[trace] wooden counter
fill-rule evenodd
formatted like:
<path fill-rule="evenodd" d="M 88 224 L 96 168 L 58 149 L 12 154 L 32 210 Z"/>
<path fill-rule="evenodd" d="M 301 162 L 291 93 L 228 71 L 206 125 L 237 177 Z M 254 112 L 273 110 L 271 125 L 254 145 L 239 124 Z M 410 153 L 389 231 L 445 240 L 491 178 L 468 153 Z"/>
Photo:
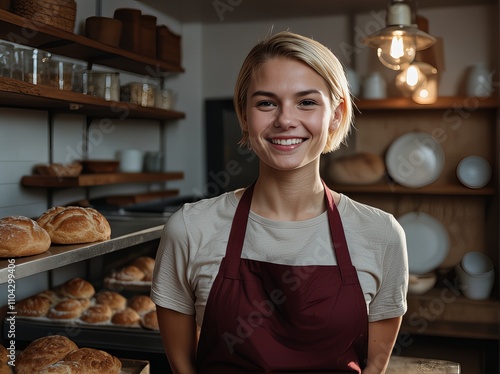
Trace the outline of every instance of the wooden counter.
<path fill-rule="evenodd" d="M 461 370 L 459 363 L 444 360 L 440 360 L 420 358 L 397 356 L 392 356 L 390 360 L 386 374 L 418 374 L 422 373 L 437 374 L 460 374 Z"/>

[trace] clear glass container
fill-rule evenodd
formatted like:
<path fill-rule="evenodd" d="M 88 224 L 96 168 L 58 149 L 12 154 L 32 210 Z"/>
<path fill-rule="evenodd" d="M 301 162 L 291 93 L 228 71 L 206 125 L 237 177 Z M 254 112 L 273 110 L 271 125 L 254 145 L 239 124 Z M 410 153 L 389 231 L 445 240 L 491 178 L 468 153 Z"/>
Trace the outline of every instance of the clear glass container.
<path fill-rule="evenodd" d="M 14 51 L 14 47 L 12 44 L 4 42 L 0 42 L 0 76 L 9 78 L 12 77 L 12 63 Z"/>
<path fill-rule="evenodd" d="M 89 94 L 103 98 L 108 101 L 120 101 L 120 84 L 119 73 L 92 72 L 91 76 L 91 80 L 92 84 L 91 89 L 88 93 Z"/>
<path fill-rule="evenodd" d="M 155 107 L 156 101 L 156 97 L 157 85 L 152 83 L 133 82 L 125 85 L 121 87 L 121 101 L 136 104 L 147 107 Z"/>
<path fill-rule="evenodd" d="M 24 81 L 33 84 L 51 85 L 50 64 L 51 54 L 42 50 L 34 49 L 18 49 L 18 53 L 23 53 L 21 58 L 23 66 L 22 75 Z"/>

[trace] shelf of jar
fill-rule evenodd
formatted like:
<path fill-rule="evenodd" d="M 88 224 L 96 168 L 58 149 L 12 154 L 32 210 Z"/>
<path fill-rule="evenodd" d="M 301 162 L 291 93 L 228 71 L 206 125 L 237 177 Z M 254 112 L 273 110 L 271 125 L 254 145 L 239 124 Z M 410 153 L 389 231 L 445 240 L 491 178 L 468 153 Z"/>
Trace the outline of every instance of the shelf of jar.
<path fill-rule="evenodd" d="M 153 107 L 146 107 L 131 103 L 123 102 L 108 101 L 102 98 L 71 91 L 61 90 L 50 86 L 36 85 L 26 82 L 8 78 L 0 77 L 0 101 L 3 106 L 44 110 L 50 110 L 80 114 L 104 118 L 116 118 L 121 119 L 134 118 L 160 120 L 172 120 L 185 118 L 185 114 L 177 111 L 161 109 Z"/>
<path fill-rule="evenodd" d="M 382 99 L 364 100 L 366 99 L 354 100 L 356 107 L 360 110 L 396 110 L 421 109 L 425 110 L 434 109 L 452 109 L 457 110 L 461 109 L 470 111 L 478 109 L 495 109 L 499 107 L 499 97 L 495 96 L 489 97 L 479 97 L 452 96 L 448 97 L 439 97 L 435 103 L 431 104 L 418 104 L 409 98 L 401 97 L 397 97 Z"/>
<path fill-rule="evenodd" d="M 500 338 L 500 332 L 498 328 L 498 317 L 500 313 L 500 300 L 493 298 L 482 300 L 472 300 L 464 297 L 454 285 L 450 284 L 446 287 L 441 288 L 437 287 L 422 295 L 408 295 L 408 310 L 404 317 L 400 331 L 420 335 L 466 338 L 487 339 L 492 339 L 496 340 Z"/>
<path fill-rule="evenodd" d="M 32 21 L 0 8 L 0 39 L 36 48 L 56 54 L 96 64 L 143 75 L 158 76 L 162 73 L 169 72 L 184 72 L 182 67 L 146 56 L 141 55 L 95 41 L 86 37 L 55 28 L 51 26 Z"/>
<path fill-rule="evenodd" d="M 114 184 L 135 183 L 152 183 L 164 181 L 181 180 L 184 176 L 184 172 L 166 172 L 164 173 L 121 173 L 99 174 L 84 174 L 74 177 L 63 177 L 39 175 L 35 175 L 23 176 L 21 180 L 21 185 L 28 187 L 61 188 L 85 187 Z"/>
<path fill-rule="evenodd" d="M 431 195 L 479 196 L 495 196 L 495 191 L 494 187 L 488 186 L 478 189 L 471 189 L 459 184 L 453 185 L 449 184 L 432 184 L 427 186 L 416 188 L 405 187 L 394 183 L 395 182 L 386 182 L 384 183 L 380 183 L 368 185 L 348 185 L 328 183 L 333 189 L 339 192 L 347 194 L 350 193 L 364 193 L 371 194 L 375 193 L 384 194 L 398 194 Z"/>

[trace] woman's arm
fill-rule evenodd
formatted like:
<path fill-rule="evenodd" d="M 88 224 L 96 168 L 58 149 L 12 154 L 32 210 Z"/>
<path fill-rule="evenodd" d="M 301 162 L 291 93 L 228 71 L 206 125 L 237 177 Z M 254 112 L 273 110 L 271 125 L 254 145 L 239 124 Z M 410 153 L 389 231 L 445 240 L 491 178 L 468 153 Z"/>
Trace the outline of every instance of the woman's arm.
<path fill-rule="evenodd" d="M 362 374 L 378 374 L 385 373 L 398 334 L 402 319 L 402 317 L 397 317 L 395 318 L 387 319 L 369 323 L 369 332 L 368 353 L 367 366 L 362 372 Z"/>
<path fill-rule="evenodd" d="M 196 358 L 197 336 L 197 332 L 195 316 L 181 313 L 168 309 L 157 306 L 157 313 L 160 330 L 164 347 L 171 369 L 174 374 L 192 374 L 196 373 L 195 366 Z"/>

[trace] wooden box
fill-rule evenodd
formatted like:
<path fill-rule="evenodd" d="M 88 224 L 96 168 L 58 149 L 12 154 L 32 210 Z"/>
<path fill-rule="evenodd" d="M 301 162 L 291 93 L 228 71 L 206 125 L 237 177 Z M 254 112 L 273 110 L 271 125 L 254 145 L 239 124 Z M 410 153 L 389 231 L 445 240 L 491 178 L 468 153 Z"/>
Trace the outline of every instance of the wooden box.
<path fill-rule="evenodd" d="M 156 30 L 157 38 L 156 40 L 157 44 L 157 58 L 163 61 L 171 63 L 177 66 L 181 66 L 181 39 L 180 35 L 173 33 L 166 25 L 156 26 Z"/>

